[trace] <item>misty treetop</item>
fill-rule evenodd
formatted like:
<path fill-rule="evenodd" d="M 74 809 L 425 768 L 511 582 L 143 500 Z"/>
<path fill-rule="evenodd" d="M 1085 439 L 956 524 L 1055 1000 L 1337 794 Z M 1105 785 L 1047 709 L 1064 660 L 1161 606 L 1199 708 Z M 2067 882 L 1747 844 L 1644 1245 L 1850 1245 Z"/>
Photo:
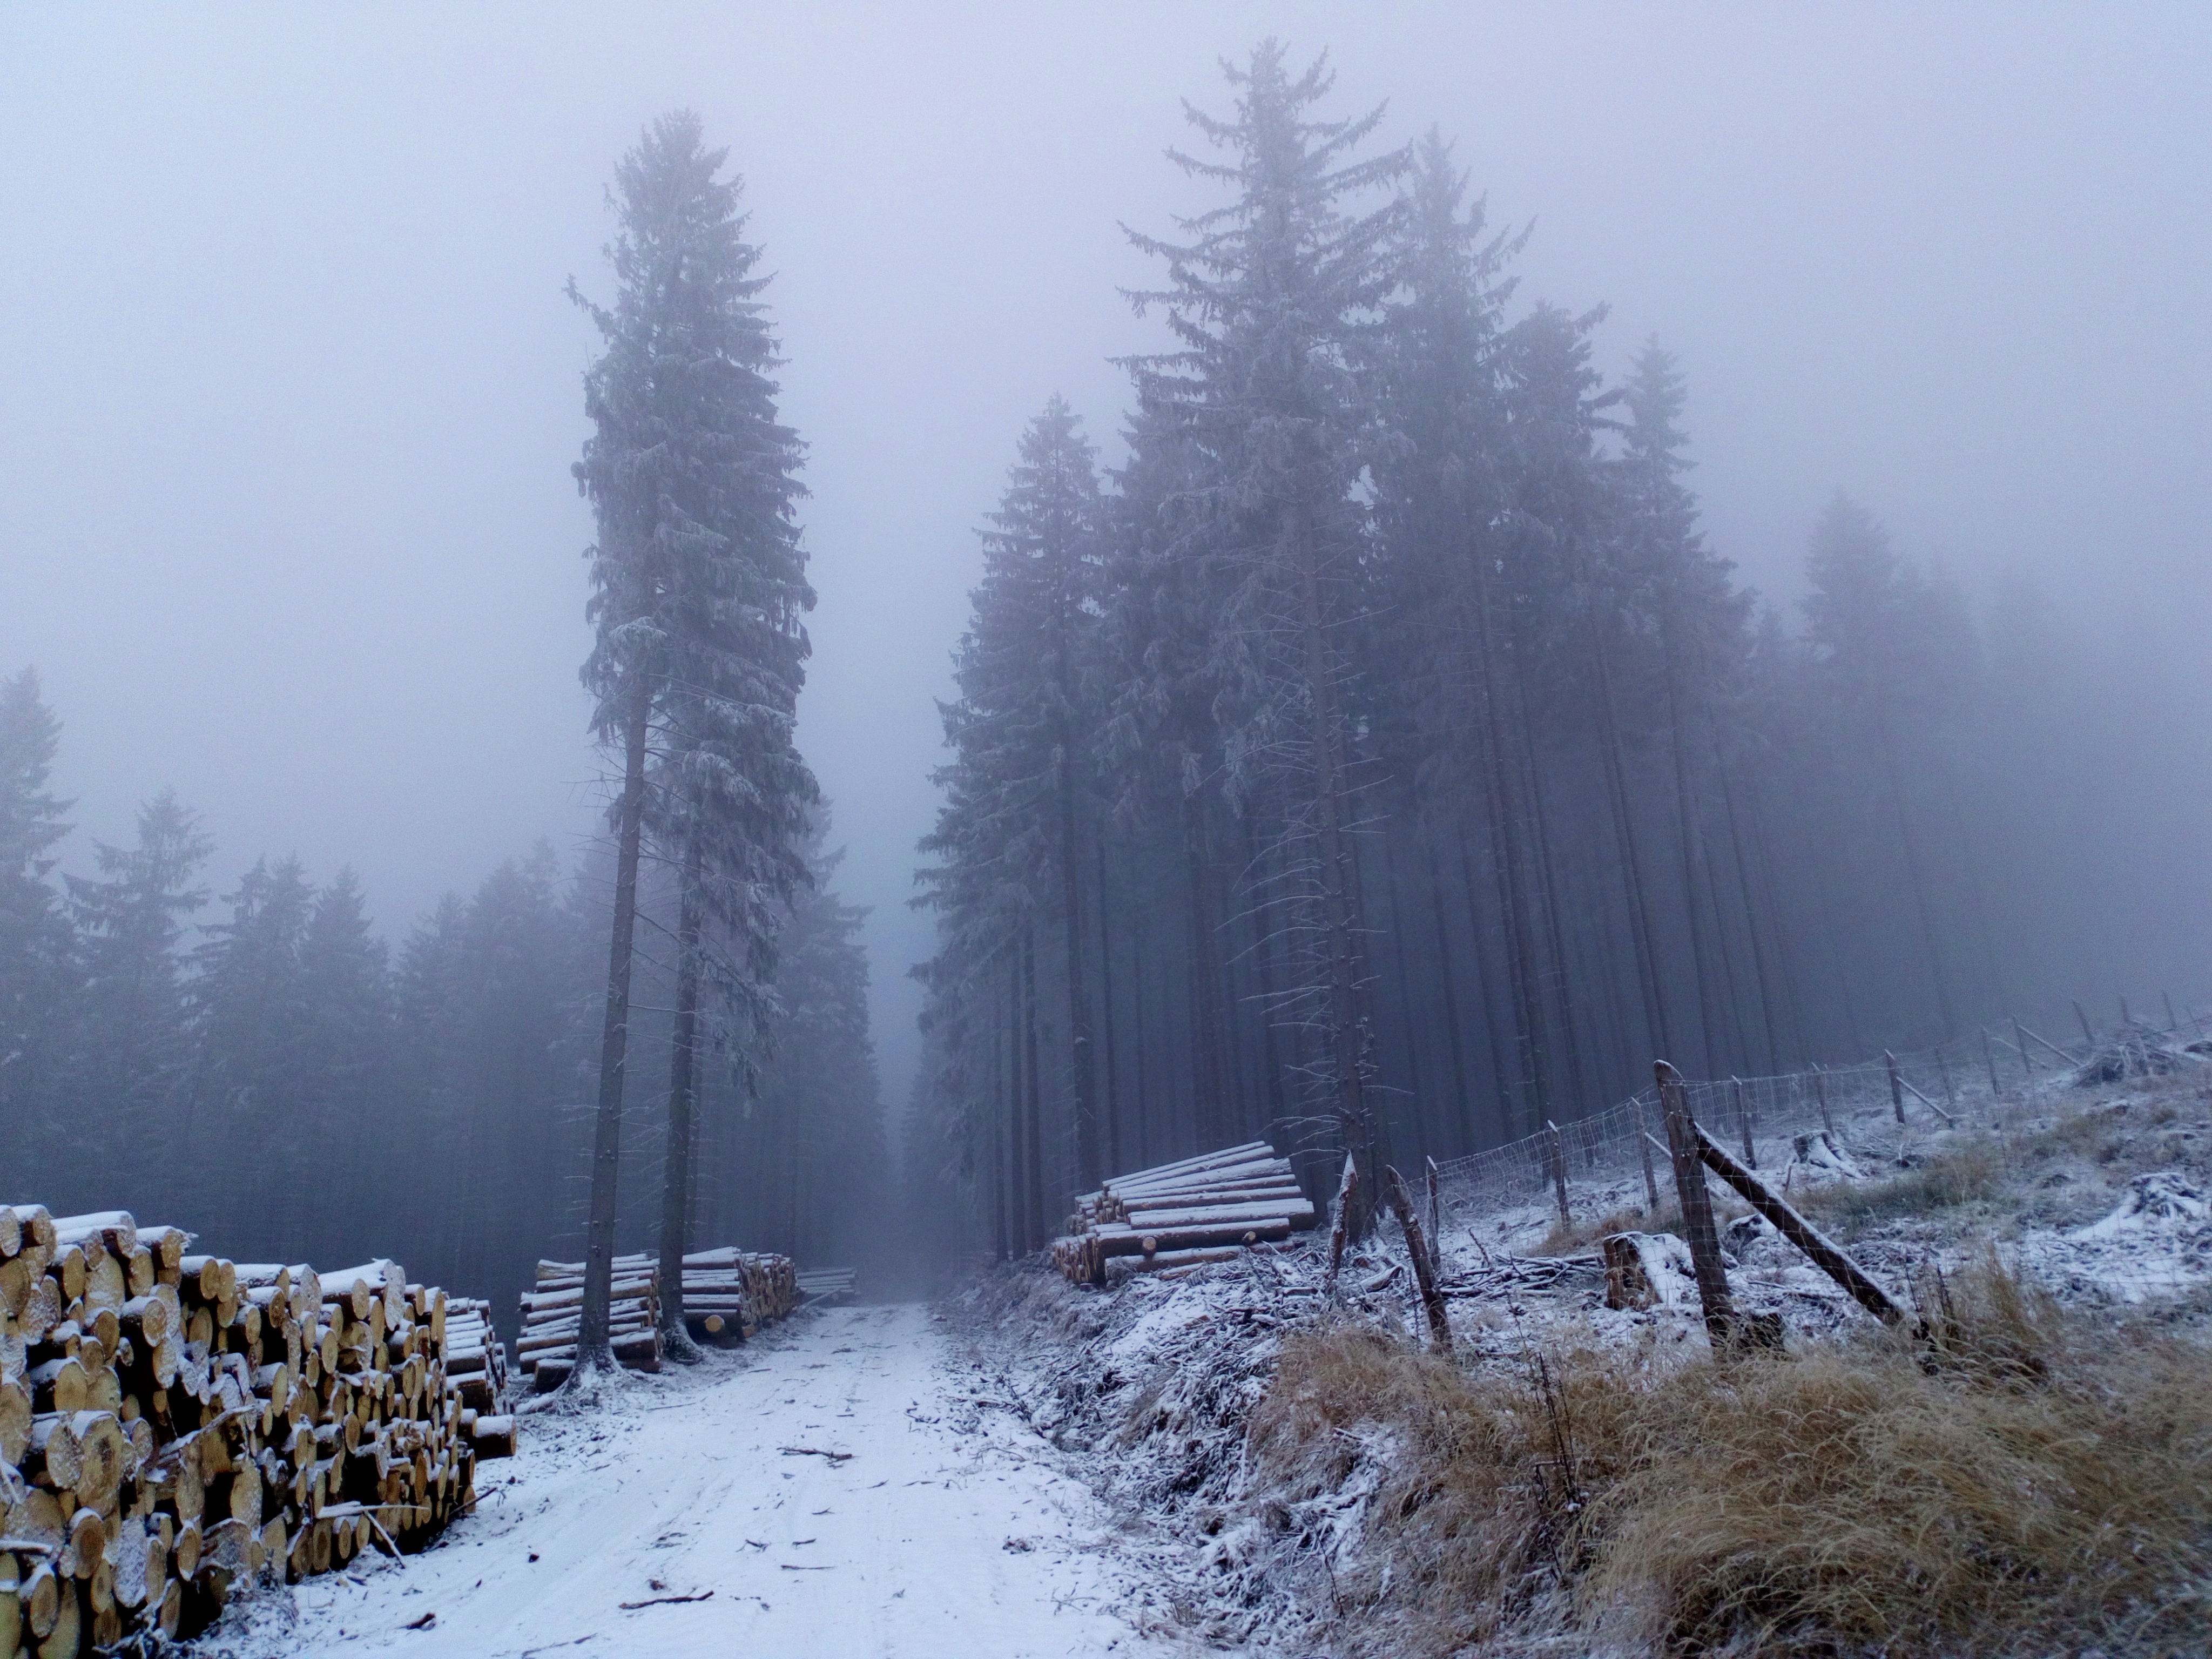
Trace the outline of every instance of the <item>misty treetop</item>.
<path fill-rule="evenodd" d="M 1132 300 L 1166 320 L 1170 348 L 1132 357 L 1123 459 L 1102 482 L 1073 410 L 1055 398 L 1020 437 L 956 660 L 940 813 L 919 879 L 940 933 L 924 979 L 927 1060 L 912 1107 L 919 1187 L 966 1217 L 946 1243 L 1018 1252 L 1056 1232 L 1068 1198 L 1113 1172 L 1260 1135 L 1299 1153 L 1316 1186 L 1351 1152 L 1371 1196 L 1380 1162 L 1455 1155 L 1596 1110 L 1648 1083 L 1656 1056 L 1711 1077 L 1773 1072 L 1949 1036 L 2075 985 L 2063 809 L 2021 778 L 2020 757 L 2083 751 L 2094 720 L 2006 704 L 1983 665 L 2030 642 L 1978 629 L 1958 592 L 1896 553 L 1873 514 L 1839 494 L 1809 529 L 1800 629 L 1742 586 L 1705 538 L 1689 476 L 1686 376 L 1656 342 L 1613 384 L 1594 361 L 1605 313 L 1518 303 L 1512 267 L 1527 233 L 1495 230 L 1442 137 L 1381 149 L 1378 112 L 1334 118 L 1330 74 L 1267 42 L 1228 71 L 1228 113 L 1189 112 L 1204 149 L 1170 158 L 1218 193 L 1168 237 L 1132 232 L 1163 277 Z"/>

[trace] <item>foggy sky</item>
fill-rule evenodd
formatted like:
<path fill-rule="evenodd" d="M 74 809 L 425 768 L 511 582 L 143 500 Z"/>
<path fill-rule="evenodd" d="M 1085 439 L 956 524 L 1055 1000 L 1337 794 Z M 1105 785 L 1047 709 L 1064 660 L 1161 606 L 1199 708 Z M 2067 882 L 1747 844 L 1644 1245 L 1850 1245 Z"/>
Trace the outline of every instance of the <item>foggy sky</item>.
<path fill-rule="evenodd" d="M 2212 13 L 2198 8 L 935 5 L 4 9 L 0 27 L 0 673 L 34 663 L 64 724 L 59 787 L 78 803 L 64 867 L 88 868 L 91 836 L 127 842 L 135 804 L 173 783 L 216 836 L 219 891 L 258 854 L 297 851 L 319 880 L 351 863 L 387 936 L 542 834 L 570 854 L 595 828 L 596 776 L 578 682 L 589 514 L 572 483 L 591 331 L 561 290 L 568 276 L 604 298 L 605 182 L 644 121 L 688 103 L 743 173 L 787 356 L 783 410 L 811 447 L 805 522 L 820 601 L 799 739 L 836 806 L 848 896 L 872 906 L 877 1021 L 894 1106 L 912 1063 L 910 963 L 928 951 L 928 923 L 907 909 L 952 647 L 979 562 L 972 529 L 995 502 L 1020 425 L 1059 390 L 1108 447 L 1127 396 L 1108 358 L 1152 339 L 1115 290 L 1154 279 L 1115 227 L 1168 231 L 1170 211 L 1208 202 L 1160 154 L 1189 140 L 1178 100 L 1225 106 L 1216 62 L 1270 33 L 1334 58 L 1340 113 L 1388 99 L 1392 141 L 1439 125 L 1503 224 L 1534 221 L 1520 299 L 1613 307 L 1600 338 L 1609 367 L 1654 333 L 1682 358 L 1709 533 L 1752 582 L 1786 600 L 1814 514 L 1840 484 L 1978 597 L 2000 568 L 2033 572 L 2089 641 L 2127 641 L 2136 668 L 2202 692 L 2212 491 L 2212 324 L 2206 309 Z"/>

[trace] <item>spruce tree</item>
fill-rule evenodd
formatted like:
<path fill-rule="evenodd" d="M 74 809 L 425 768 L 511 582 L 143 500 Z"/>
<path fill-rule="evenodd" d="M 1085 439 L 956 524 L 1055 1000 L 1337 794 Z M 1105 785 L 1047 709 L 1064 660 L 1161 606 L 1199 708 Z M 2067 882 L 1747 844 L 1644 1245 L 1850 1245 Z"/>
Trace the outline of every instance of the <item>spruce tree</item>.
<path fill-rule="evenodd" d="M 196 879 L 214 848 L 197 815 L 166 787 L 138 810 L 136 845 L 125 848 L 94 841 L 98 878 L 69 878 L 70 906 L 83 951 L 80 1092 L 97 1115 L 121 1128 L 128 1120 L 173 1107 L 184 1073 L 187 1006 L 180 947 L 185 919 L 206 902 L 210 891 Z M 137 1137 L 125 1134 L 117 1144 L 132 1145 Z"/>
<path fill-rule="evenodd" d="M 622 757 L 623 783 L 613 806 L 617 872 L 601 1051 L 577 1385 L 612 1364 L 607 1334 L 639 860 L 648 826 L 680 872 L 687 915 L 720 914 L 732 939 L 726 988 L 739 1002 L 763 997 L 773 969 L 775 908 L 802 874 L 792 843 L 815 787 L 790 738 L 807 643 L 800 617 L 811 605 L 794 517 L 799 442 L 775 416 L 775 343 L 758 307 L 757 249 L 744 241 L 738 179 L 720 178 L 727 152 L 706 149 L 697 116 L 680 111 L 656 119 L 617 168 L 617 235 L 609 249 L 618 294 L 608 307 L 577 297 L 600 333 L 604 350 L 586 375 L 586 410 L 595 428 L 574 471 L 597 515 L 590 614 L 598 635 L 583 677 L 595 700 L 593 731 Z M 690 1039 L 679 1040 L 662 1249 L 680 1257 L 689 1140 Z M 684 974 L 698 975 L 702 923 L 678 921 Z M 670 1272 L 662 1304 L 672 1329 L 681 1329 L 680 1281 Z"/>
<path fill-rule="evenodd" d="M 47 785 L 58 745 L 60 723 L 44 702 L 35 672 L 27 668 L 0 685 L 0 1115 L 13 1123 L 41 1123 L 40 1107 L 49 1104 L 63 1058 L 57 1040 L 76 988 L 74 940 L 57 890 L 47 878 L 56 861 L 51 850 L 70 830 L 62 816 L 70 805 L 48 793 Z"/>
<path fill-rule="evenodd" d="M 1164 311 L 1178 349 L 1132 362 L 1141 402 L 1181 428 L 1206 459 L 1196 533 L 1237 580 L 1211 641 L 1224 695 L 1218 699 L 1231 789 L 1283 803 L 1277 854 L 1301 876 L 1288 896 L 1311 915 L 1290 1006 L 1318 1039 L 1315 1093 L 1361 1170 L 1364 1193 L 1375 1194 L 1388 1131 L 1376 1099 L 1364 923 L 1352 844 L 1358 764 L 1348 711 L 1346 625 L 1361 610 L 1366 525 L 1360 486 L 1376 439 L 1371 382 L 1362 370 L 1395 275 L 1385 253 L 1402 213 L 1394 200 L 1362 211 L 1357 198 L 1391 184 L 1407 167 L 1407 151 L 1360 158 L 1382 112 L 1345 121 L 1314 118 L 1334 79 L 1322 60 L 1293 76 L 1280 44 L 1268 40 L 1226 73 L 1236 93 L 1235 115 L 1222 120 L 1191 109 L 1189 119 L 1225 161 L 1170 153 L 1187 173 L 1228 187 L 1230 203 L 1179 222 L 1181 242 L 1131 233 L 1135 245 L 1164 261 L 1166 286 L 1136 297 Z"/>

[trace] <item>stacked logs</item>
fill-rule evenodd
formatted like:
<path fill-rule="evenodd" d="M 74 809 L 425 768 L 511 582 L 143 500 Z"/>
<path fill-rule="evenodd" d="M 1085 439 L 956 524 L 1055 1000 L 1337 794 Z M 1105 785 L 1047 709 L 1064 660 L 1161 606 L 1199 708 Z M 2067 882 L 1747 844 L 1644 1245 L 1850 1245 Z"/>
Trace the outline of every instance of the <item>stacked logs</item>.
<path fill-rule="evenodd" d="M 826 1305 L 852 1300 L 857 1291 L 857 1271 L 849 1267 L 830 1267 L 797 1274 L 797 1287 L 803 1299 L 811 1304 Z"/>
<path fill-rule="evenodd" d="M 574 1369 L 580 1332 L 585 1264 L 538 1261 L 534 1287 L 520 1297 L 520 1328 L 515 1346 L 516 1361 L 538 1393 L 550 1393 L 567 1379 Z M 654 1258 L 643 1255 L 617 1256 L 613 1263 L 609 1326 L 616 1358 L 626 1367 L 655 1373 L 660 1369 L 659 1305 Z"/>
<path fill-rule="evenodd" d="M 134 1633 L 191 1634 L 210 1622 L 234 1591 L 260 1576 L 295 1578 L 328 1571 L 374 1545 L 395 1552 L 422 1545 L 471 1501 L 476 1459 L 514 1451 L 514 1419 L 500 1414 L 504 1366 L 487 1324 L 382 1260 L 326 1276 L 305 1265 L 255 1265 L 186 1253 L 188 1237 L 177 1228 L 139 1228 L 126 1212 L 55 1218 L 42 1206 L 0 1206 L 0 1659 L 54 1659 L 112 1647 Z M 479 1382 L 472 1406 L 448 1367 L 467 1353 Z"/>
<path fill-rule="evenodd" d="M 790 1258 L 776 1254 L 746 1252 L 728 1247 L 685 1255 L 683 1259 L 684 1310 L 687 1328 L 696 1339 L 725 1346 L 754 1336 L 761 1324 L 787 1316 L 802 1298 L 795 1267 Z"/>
<path fill-rule="evenodd" d="M 1317 1211 L 1301 1192 L 1291 1165 L 1265 1142 L 1255 1142 L 1116 1177 L 1096 1192 L 1079 1197 L 1066 1234 L 1051 1245 L 1052 1261 L 1072 1282 L 1104 1284 L 1109 1261 L 1127 1256 L 1137 1271 L 1174 1271 L 1231 1258 L 1258 1243 L 1278 1242 L 1316 1224 Z"/>
<path fill-rule="evenodd" d="M 686 1255 L 683 1260 L 685 1325 L 691 1336 L 724 1346 L 750 1337 L 763 1323 L 786 1316 L 800 1301 L 794 1267 L 788 1257 L 726 1248 Z M 540 1394 L 557 1389 L 574 1370 L 580 1322 L 584 1263 L 540 1261 L 533 1289 L 521 1297 L 521 1330 L 515 1346 L 517 1361 Z M 613 1264 L 610 1326 L 615 1358 L 626 1368 L 658 1372 L 664 1358 L 660 1334 L 661 1302 L 657 1256 L 643 1254 L 616 1257 Z"/>

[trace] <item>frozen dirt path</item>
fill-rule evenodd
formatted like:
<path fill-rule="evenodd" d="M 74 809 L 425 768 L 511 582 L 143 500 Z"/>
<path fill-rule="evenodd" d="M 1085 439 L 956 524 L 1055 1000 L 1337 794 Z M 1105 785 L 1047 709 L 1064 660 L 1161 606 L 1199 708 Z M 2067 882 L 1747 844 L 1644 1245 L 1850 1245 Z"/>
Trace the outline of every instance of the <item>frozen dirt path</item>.
<path fill-rule="evenodd" d="M 823 1310 L 708 1365 L 633 1384 L 616 1409 L 592 1419 L 525 1419 L 522 1455 L 479 1467 L 477 1513 L 454 1525 L 441 1546 L 392 1568 L 309 1582 L 295 1590 L 296 1621 L 276 1629 L 281 1607 L 264 1608 L 240 1654 L 467 1656 L 471 1659 L 757 1654 L 780 1659 L 1000 1659 L 1109 1654 L 1165 1657 L 1181 1646 L 1139 1635 L 1120 1614 L 1137 1605 L 1142 1561 L 1018 1414 L 993 1401 L 995 1389 L 951 1346 L 927 1308 L 909 1305 Z M 621 1604 L 705 1593 L 708 1599 L 623 1609 Z M 785 1453 L 786 1447 L 852 1454 L 845 1460 Z"/>

